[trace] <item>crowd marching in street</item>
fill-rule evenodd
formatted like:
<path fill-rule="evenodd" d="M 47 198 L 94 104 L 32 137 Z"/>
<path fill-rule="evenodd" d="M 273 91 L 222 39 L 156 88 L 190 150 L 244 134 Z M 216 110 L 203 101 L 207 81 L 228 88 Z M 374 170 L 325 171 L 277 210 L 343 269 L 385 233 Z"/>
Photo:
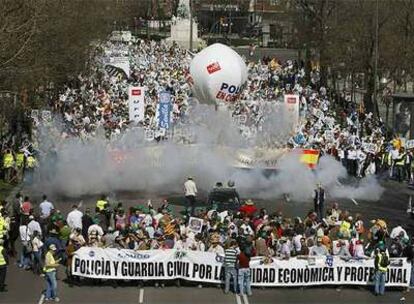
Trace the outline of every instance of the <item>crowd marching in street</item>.
<path fill-rule="evenodd" d="M 270 257 L 287 260 L 296 256 L 337 256 L 344 260 L 375 258 L 375 294 L 384 294 L 385 274 L 389 266 L 389 257 L 406 257 L 414 264 L 414 236 L 407 234 L 403 226 L 389 227 L 386 219 L 366 219 L 360 214 L 352 214 L 335 202 L 325 202 L 323 185 L 317 185 L 314 195 L 315 207 L 306 214 L 299 217 L 289 218 L 279 211 L 257 208 L 252 200 L 246 200 L 240 208 L 222 213 L 208 207 L 194 208 L 198 191 L 191 177 L 186 183 L 186 198 L 189 208 L 184 214 L 177 214 L 166 199 L 157 209 L 151 204 L 126 207 L 120 202 L 109 202 L 104 194 L 98 201 L 94 210 L 75 205 L 68 214 L 62 214 L 44 195 L 41 204 L 36 204 L 28 197 L 18 194 L 13 201 L 3 202 L 0 208 L 0 290 L 5 291 L 5 280 L 9 256 L 18 258 L 19 267 L 44 276 L 47 283 L 46 300 L 57 300 L 56 268 L 65 267 L 68 281 L 73 284 L 81 280 L 71 274 L 71 259 L 75 251 L 83 246 L 130 249 L 135 251 L 154 249 L 181 249 L 212 252 L 224 255 L 225 279 L 225 293 L 230 291 L 230 277 L 236 283 L 232 291 L 251 295 L 249 261 L 252 256 Z M 404 147 L 404 142 L 397 136 L 390 136 L 382 122 L 363 110 L 345 93 L 337 94 L 319 85 L 319 75 L 316 69 L 312 72 L 310 82 L 306 83 L 303 65 L 293 60 L 282 63 L 274 58 L 264 58 L 258 62 L 248 62 L 249 77 L 239 101 L 229 106 L 233 118 L 243 116 L 243 123 L 239 125 L 240 133 L 250 142 L 264 129 L 268 118 L 265 114 L 266 107 L 277 102 L 287 93 L 299 94 L 301 122 L 294 132 L 281 139 L 270 132 L 264 135 L 261 144 L 269 148 L 302 148 L 319 150 L 320 155 L 332 155 L 346 167 L 349 174 L 359 178 L 369 175 L 395 179 L 401 182 L 413 182 L 414 174 L 413 150 Z M 127 44 L 108 41 L 96 48 L 96 55 L 89 63 L 89 73 L 81 74 L 49 102 L 53 114 L 61 119 L 60 129 L 53 126 L 61 140 L 73 137 L 85 138 L 96 135 L 98 129 L 103 128 L 108 139 L 133 125 L 128 119 L 127 89 L 129 85 L 147 86 L 145 101 L 145 118 L 138 127 L 157 130 L 156 113 L 158 94 L 161 90 L 169 90 L 173 97 L 173 116 L 176 123 L 191 119 L 188 115 L 191 94 L 187 76 L 190 56 L 176 45 L 168 46 L 164 43 L 134 39 Z M 1 174 L 6 182 L 31 181 L 36 167 L 40 165 L 43 152 L 37 150 L 38 144 L 34 135 L 31 142 L 15 143 L 9 138 L 2 142 L 2 159 Z M 128 54 L 132 71 L 127 77 L 109 72 L 103 63 L 106 50 Z M 187 229 L 190 215 L 203 220 L 202 233 L 195 234 Z M 414 273 L 410 284 L 414 286 Z"/>
<path fill-rule="evenodd" d="M 94 211 L 74 204 L 69 214 L 62 214 L 45 195 L 41 204 L 35 204 L 27 197 L 17 194 L 15 200 L 9 204 L 10 214 L 2 204 L 2 215 L 0 219 L 2 241 L 1 252 L 6 266 L 8 256 L 17 257 L 20 268 L 45 276 L 47 283 L 46 299 L 56 298 L 56 267 L 64 267 L 69 284 L 84 282 L 71 274 L 71 263 L 74 252 L 82 246 L 138 250 L 174 249 L 212 252 L 224 256 L 225 278 L 225 292 L 229 291 L 231 276 L 235 283 L 234 291 L 251 295 L 249 267 L 249 259 L 254 256 L 287 260 L 293 257 L 336 256 L 345 261 L 376 258 L 375 294 L 384 294 L 385 275 L 389 266 L 389 257 L 407 257 L 412 264 L 414 257 L 414 237 L 408 234 L 402 226 L 388 227 L 386 220 L 377 218 L 367 222 L 360 214 L 352 214 L 346 210 L 341 210 L 339 203 L 333 202 L 326 208 L 318 206 L 325 206 L 324 191 L 321 184 L 315 189 L 314 208 L 302 217 L 289 218 L 279 211 L 269 210 L 265 208 L 258 209 L 252 200 L 246 200 L 239 208 L 232 211 L 219 212 L 206 206 L 195 209 L 192 203 L 198 193 L 194 180 L 190 177 L 185 184 L 185 194 L 188 205 L 186 212 L 174 212 L 174 208 L 165 199 L 157 209 L 150 203 L 127 207 L 120 202 L 109 202 L 104 195 L 98 199 Z M 190 229 L 188 221 L 190 216 L 199 218 L 203 222 L 201 232 L 196 234 Z M 0 278 L 1 290 L 5 288 L 4 282 L 5 274 L 2 270 Z M 412 275 L 411 287 L 414 280 Z"/>
<path fill-rule="evenodd" d="M 376 174 L 401 181 L 413 182 L 414 164 L 412 146 L 405 147 L 402 139 L 388 131 L 382 121 L 373 117 L 372 113 L 365 113 L 347 92 L 337 93 L 319 85 L 319 75 L 317 70 L 312 72 L 310 82 L 306 83 L 303 65 L 293 60 L 283 63 L 273 58 L 264 58 L 258 62 L 248 62 L 248 79 L 238 101 L 227 106 L 238 125 L 240 133 L 248 142 L 264 148 L 315 149 L 322 155 L 332 155 L 345 166 L 351 176 L 360 177 Z M 157 139 L 162 136 L 167 137 L 158 127 L 156 111 L 159 91 L 166 90 L 172 93 L 172 110 L 174 123 L 184 124 L 193 119 L 190 115 L 191 103 L 191 90 L 188 81 L 190 56 L 176 45 L 168 46 L 164 43 L 137 39 L 127 44 L 109 41 L 97 47 L 89 65 L 89 73 L 80 75 L 69 83 L 55 96 L 50 98 L 49 103 L 54 117 L 53 124 L 45 124 L 50 131 L 47 135 L 57 137 L 55 143 L 73 137 L 87 138 L 96 136 L 102 128 L 107 138 L 111 139 L 123 133 L 126 129 L 137 126 L 128 118 L 128 85 L 145 86 L 145 117 L 138 125 L 143 128 L 153 130 Z M 25 136 L 23 142 L 16 142 L 13 136 L 3 137 L 2 142 L 2 159 L 1 174 L 6 181 L 17 182 L 21 180 L 23 171 L 34 171 L 41 159 L 51 151 L 41 151 L 38 141 L 40 120 L 34 118 L 31 142 Z M 300 123 L 292 133 L 274 132 L 275 126 L 265 127 L 272 117 L 266 114 L 269 108 L 281 102 L 284 94 L 298 94 L 300 98 Z M 131 70 L 129 79 L 122 73 L 109 73 L 105 68 L 108 54 L 127 54 L 130 61 Z"/>

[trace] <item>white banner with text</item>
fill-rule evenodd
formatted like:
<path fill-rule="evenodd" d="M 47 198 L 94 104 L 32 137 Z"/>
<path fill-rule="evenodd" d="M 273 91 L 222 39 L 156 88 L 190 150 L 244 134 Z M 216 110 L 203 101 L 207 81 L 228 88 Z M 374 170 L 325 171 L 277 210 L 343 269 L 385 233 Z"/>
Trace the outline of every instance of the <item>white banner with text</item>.
<path fill-rule="evenodd" d="M 122 249 L 83 247 L 74 253 L 72 264 L 72 274 L 77 276 L 102 279 L 147 280 L 185 279 L 191 281 L 210 283 L 220 283 L 224 278 L 223 256 L 208 252 L 171 250 L 157 250 L 137 251 Z M 327 256 L 329 257 L 314 257 L 292 258 L 288 260 L 272 259 L 260 257 L 253 257 L 250 263 L 252 286 L 266 286 L 270 287 L 287 286 L 336 285 L 368 285 L 372 284 L 374 273 L 374 259 L 344 261 L 337 257 Z M 386 286 L 408 286 L 410 281 L 411 265 L 405 258 L 392 258 L 386 280 Z"/>

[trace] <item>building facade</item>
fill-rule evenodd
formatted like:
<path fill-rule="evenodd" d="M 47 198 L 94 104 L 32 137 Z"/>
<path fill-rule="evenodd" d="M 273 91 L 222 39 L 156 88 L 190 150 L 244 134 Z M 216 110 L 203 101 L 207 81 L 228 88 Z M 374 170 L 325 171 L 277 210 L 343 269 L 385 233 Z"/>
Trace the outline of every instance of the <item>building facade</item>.
<path fill-rule="evenodd" d="M 212 34 L 235 35 L 247 38 L 257 38 L 257 42 L 264 47 L 268 47 L 287 48 L 292 46 L 292 42 L 294 30 L 294 16 L 290 11 L 293 4 L 293 0 L 193 0 L 193 7 L 200 25 L 203 30 L 202 34 Z"/>

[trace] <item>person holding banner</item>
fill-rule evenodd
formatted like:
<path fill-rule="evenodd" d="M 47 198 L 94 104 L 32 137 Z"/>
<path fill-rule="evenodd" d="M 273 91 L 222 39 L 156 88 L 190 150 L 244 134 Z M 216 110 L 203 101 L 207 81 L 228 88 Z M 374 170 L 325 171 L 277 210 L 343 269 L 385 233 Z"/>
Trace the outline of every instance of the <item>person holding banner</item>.
<path fill-rule="evenodd" d="M 240 253 L 237 257 L 238 265 L 238 279 L 239 291 L 239 295 L 244 295 L 246 294 L 250 296 L 252 295 L 251 286 L 250 262 L 251 256 L 251 251 L 249 250 L 245 250 L 248 249 L 244 246 L 243 246 Z"/>
<path fill-rule="evenodd" d="M 45 301 L 53 301 L 58 302 L 61 300 L 57 296 L 57 281 L 56 276 L 57 268 L 60 264 L 59 263 L 60 259 L 56 260 L 54 256 L 56 252 L 57 248 L 54 244 L 51 244 L 47 253 L 45 257 L 45 264 L 43 270 L 45 274 L 45 278 L 47 286 L 45 297 Z"/>
<path fill-rule="evenodd" d="M 226 249 L 224 253 L 225 255 L 224 259 L 225 275 L 225 288 L 224 293 L 228 294 L 230 287 L 230 281 L 232 278 L 233 282 L 233 289 L 236 294 L 237 292 L 237 272 L 236 265 L 238 252 L 237 247 L 237 243 L 235 240 L 231 240 L 229 246 L 230 247 Z"/>
<path fill-rule="evenodd" d="M 384 295 L 385 291 L 385 284 L 386 276 L 390 264 L 389 257 L 385 250 L 381 250 L 377 248 L 376 251 L 374 264 L 375 268 L 375 275 L 374 277 L 375 289 L 374 291 L 376 296 L 380 295 Z"/>

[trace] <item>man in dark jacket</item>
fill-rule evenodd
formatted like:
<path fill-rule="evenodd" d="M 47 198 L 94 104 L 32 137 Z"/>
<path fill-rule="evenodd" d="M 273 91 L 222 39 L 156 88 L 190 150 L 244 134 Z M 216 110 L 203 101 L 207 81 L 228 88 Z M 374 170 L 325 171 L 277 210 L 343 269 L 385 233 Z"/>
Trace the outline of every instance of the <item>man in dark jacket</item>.
<path fill-rule="evenodd" d="M 414 289 L 414 234 L 411 238 L 411 241 L 409 245 L 404 248 L 403 255 L 405 257 L 407 257 L 407 260 L 410 264 L 411 262 L 411 278 L 410 285 L 409 289 Z"/>
<path fill-rule="evenodd" d="M 321 221 L 323 219 L 324 215 L 325 195 L 325 191 L 323 187 L 322 189 L 322 184 L 318 182 L 317 187 L 314 191 L 313 197 L 314 201 L 314 210 L 316 213 L 319 221 Z"/>
<path fill-rule="evenodd" d="M 85 211 L 85 212 L 82 217 L 82 235 L 87 241 L 88 235 L 88 229 L 92 224 L 93 226 L 93 220 L 90 214 L 91 213 L 89 208 L 88 207 Z"/>

